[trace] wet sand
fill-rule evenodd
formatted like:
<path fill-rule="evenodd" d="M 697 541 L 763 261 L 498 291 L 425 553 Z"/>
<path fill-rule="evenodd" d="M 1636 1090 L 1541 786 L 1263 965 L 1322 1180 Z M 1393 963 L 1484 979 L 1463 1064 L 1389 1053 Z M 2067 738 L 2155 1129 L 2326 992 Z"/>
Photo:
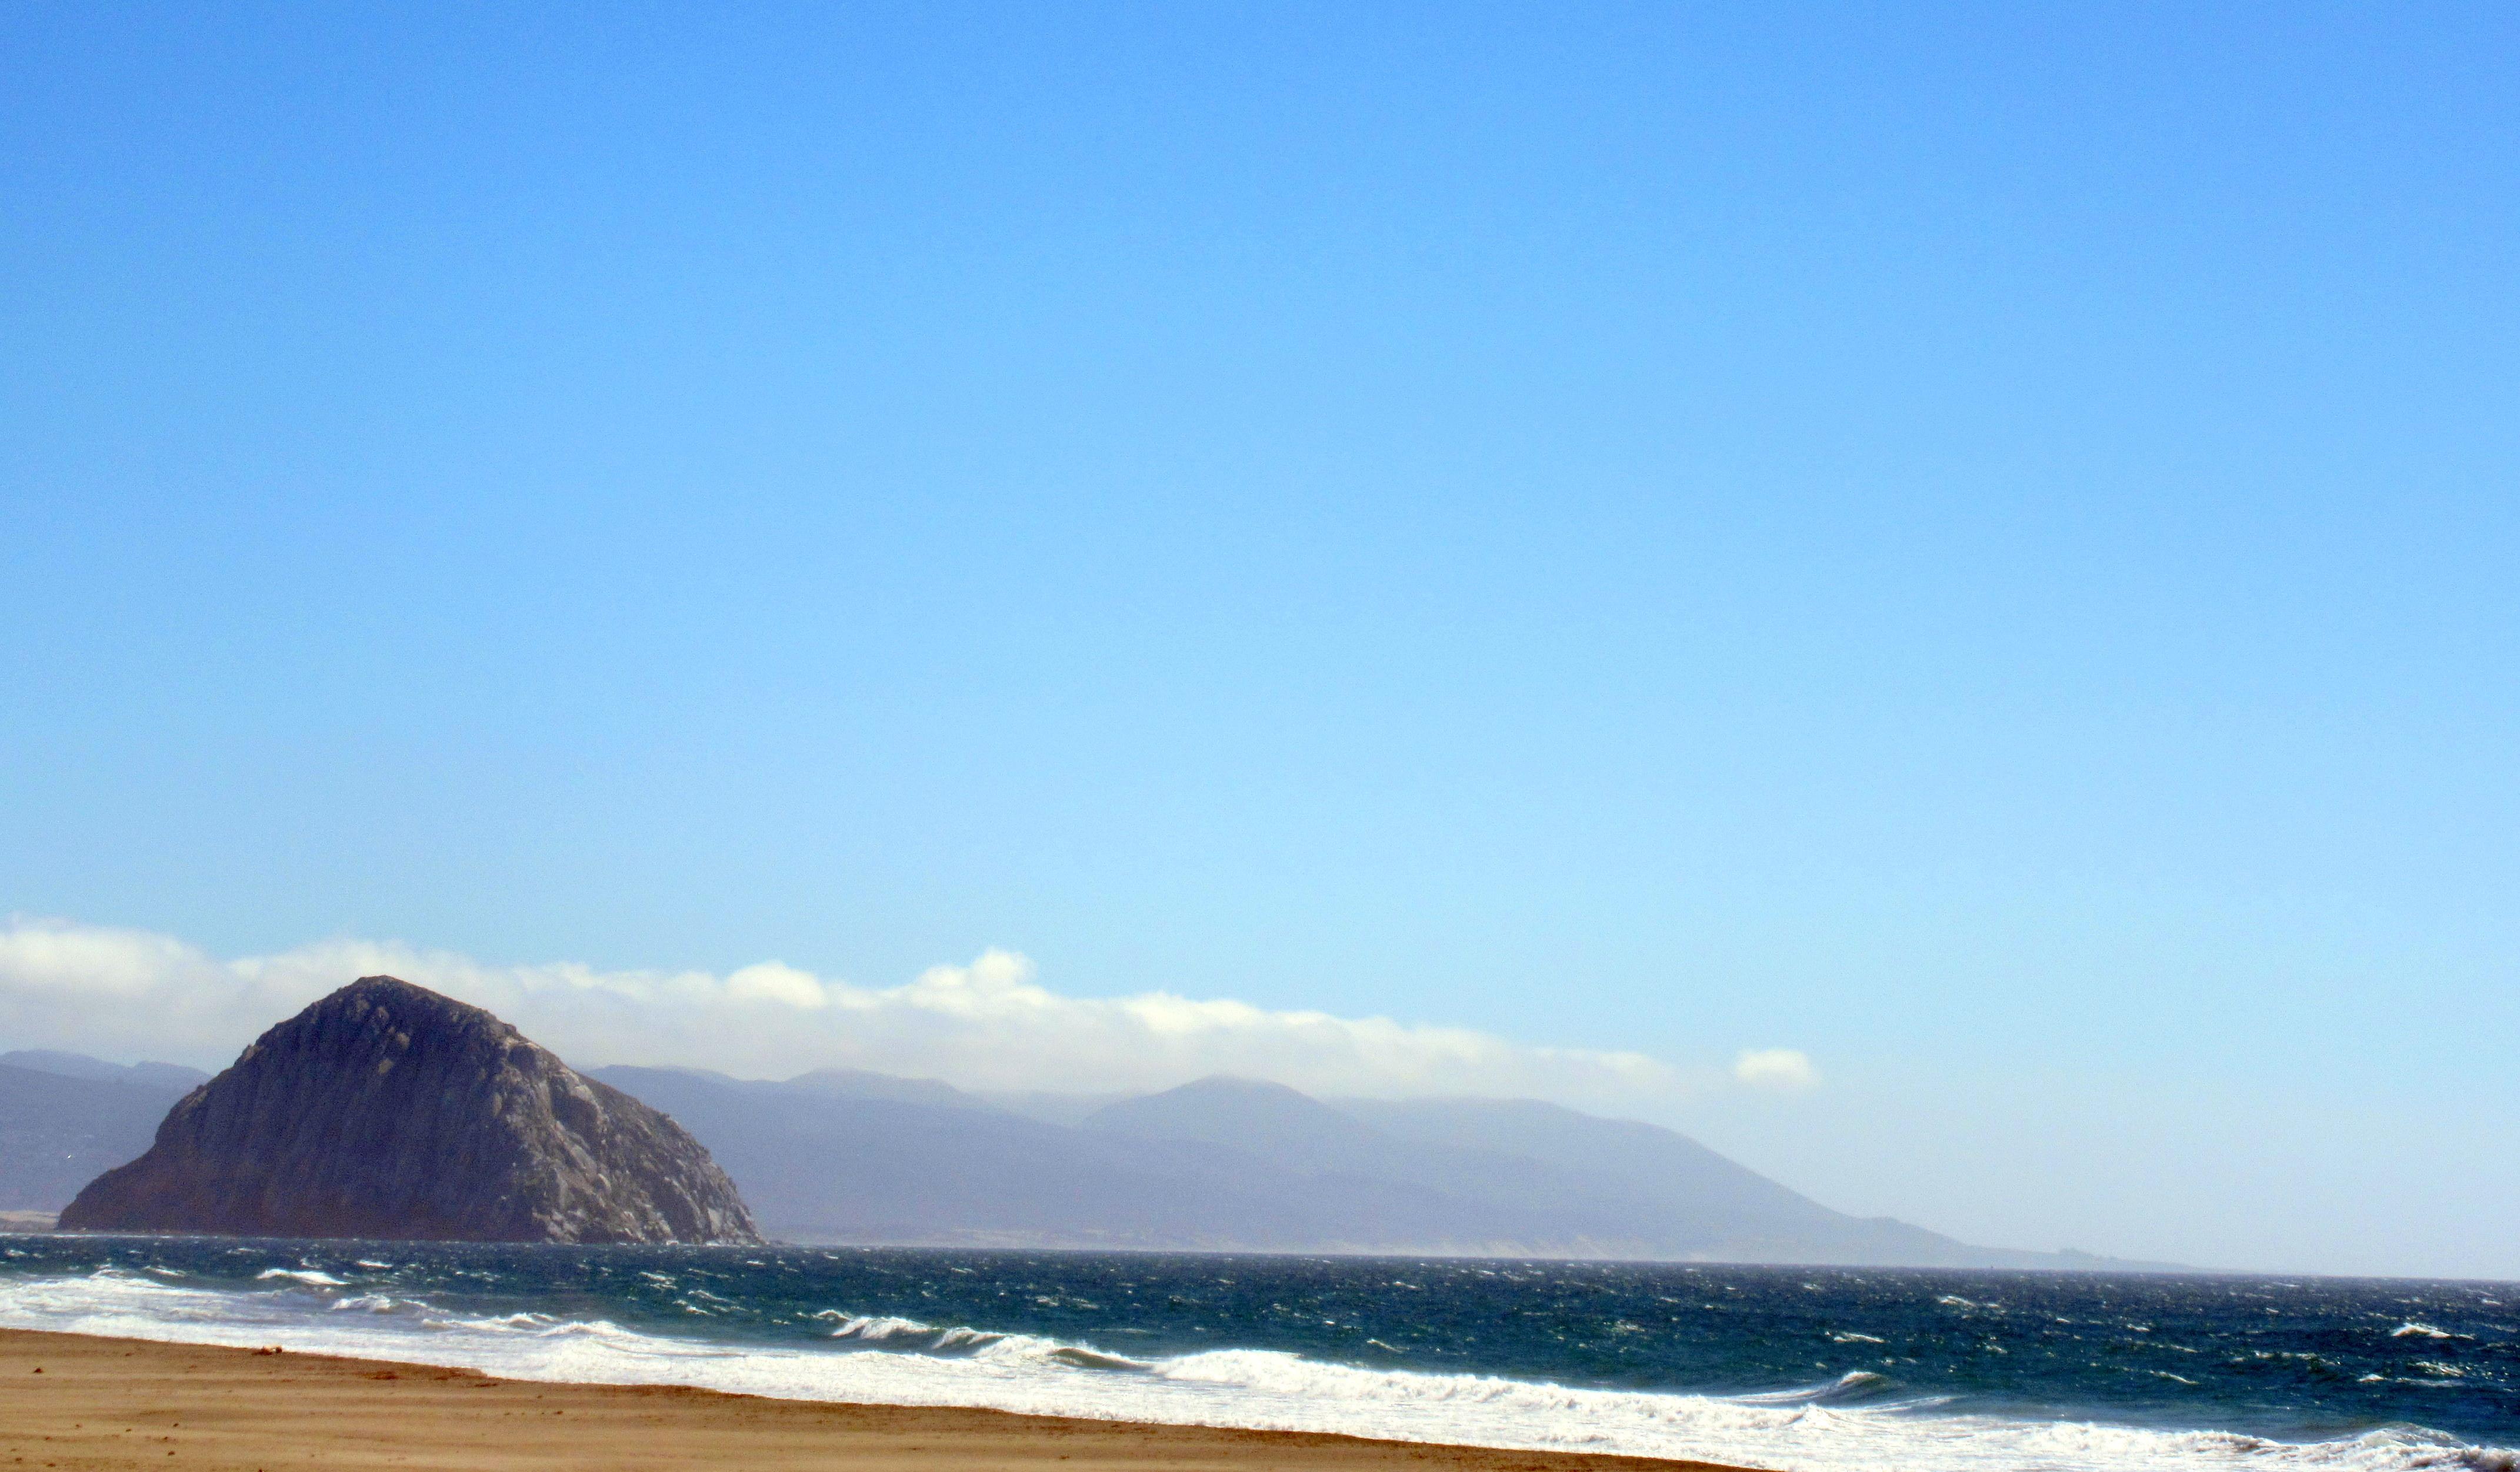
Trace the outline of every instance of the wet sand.
<path fill-rule="evenodd" d="M 589 1386 L 499 1379 L 462 1369 L 0 1329 L 0 1469 L 215 1469 L 219 1472 L 387 1468 L 519 1472 L 523 1469 L 856 1469 L 860 1472 L 940 1472 L 944 1469 L 1229 1469 L 1233 1472 L 1382 1472 L 1407 1468 L 1473 1472 L 1726 1472 L 1704 1463 L 1435 1446 L 1302 1433 L 1246 1431 L 1029 1416 L 983 1409 L 892 1407 L 775 1400 L 674 1387 Z"/>

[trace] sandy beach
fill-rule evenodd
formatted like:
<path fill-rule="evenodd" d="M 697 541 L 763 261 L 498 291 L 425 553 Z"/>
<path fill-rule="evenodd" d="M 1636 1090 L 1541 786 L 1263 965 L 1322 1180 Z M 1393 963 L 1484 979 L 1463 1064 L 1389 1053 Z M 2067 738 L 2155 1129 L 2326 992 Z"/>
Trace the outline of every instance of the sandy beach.
<path fill-rule="evenodd" d="M 1034 1417 L 982 1409 L 895 1407 L 781 1401 L 672 1387 L 587 1386 L 499 1379 L 461 1369 L 0 1329 L 0 1466 L 64 1469 L 202 1468 L 248 1472 L 280 1468 L 656 1469 L 701 1466 L 753 1469 L 1129 1468 L 1310 1469 L 1460 1469 L 1463 1472 L 1608 1472 L 1614 1469 L 1724 1471 L 1709 1464 L 1380 1442 L 1342 1437 Z"/>

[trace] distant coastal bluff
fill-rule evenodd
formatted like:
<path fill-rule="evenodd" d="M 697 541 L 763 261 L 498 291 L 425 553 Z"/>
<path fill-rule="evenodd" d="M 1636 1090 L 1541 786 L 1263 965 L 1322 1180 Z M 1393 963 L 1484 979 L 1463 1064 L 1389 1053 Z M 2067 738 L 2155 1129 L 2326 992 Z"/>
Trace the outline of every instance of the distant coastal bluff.
<path fill-rule="evenodd" d="M 762 1240 L 736 1187 L 703 1147 L 670 1118 L 607 1085 L 584 1077 L 493 1014 L 391 976 L 369 976 L 341 988 L 266 1032 L 227 1069 L 174 1105 L 145 1154 L 93 1180 L 60 1216 L 63 1228 L 312 1237 L 584 1243 L 755 1242 Z"/>

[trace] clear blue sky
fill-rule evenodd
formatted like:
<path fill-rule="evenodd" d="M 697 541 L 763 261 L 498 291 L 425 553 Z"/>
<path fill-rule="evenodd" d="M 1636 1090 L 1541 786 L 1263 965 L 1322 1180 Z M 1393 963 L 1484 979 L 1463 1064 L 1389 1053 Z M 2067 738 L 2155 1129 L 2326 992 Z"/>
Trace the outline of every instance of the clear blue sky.
<path fill-rule="evenodd" d="M 1071 994 L 1173 990 L 1719 1062 L 1751 1046 L 1808 1050 L 1827 1085 L 1792 1102 L 1722 1101 L 1680 1123 L 1831 1201 L 2001 1240 L 2285 1266 L 2519 1273 L 2520 1161 L 2508 1135 L 2520 1003 L 2520 13 L 2507 6 L 1447 6 L 726 8 L 10 7 L 0 21 L 0 910 L 154 929 L 234 956 L 334 935 L 389 936 L 494 959 L 725 969 L 770 957 L 876 985 L 1006 945 Z"/>

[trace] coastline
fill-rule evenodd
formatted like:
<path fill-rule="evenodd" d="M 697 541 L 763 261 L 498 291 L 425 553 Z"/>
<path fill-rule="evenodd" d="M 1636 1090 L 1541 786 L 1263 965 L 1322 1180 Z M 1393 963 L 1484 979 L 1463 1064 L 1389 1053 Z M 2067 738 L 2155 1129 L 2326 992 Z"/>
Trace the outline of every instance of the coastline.
<path fill-rule="evenodd" d="M 597 1385 L 507 1379 L 435 1365 L 0 1328 L 0 1465 L 103 1471 L 148 1467 L 254 1472 L 281 1467 L 470 1469 L 516 1472 L 530 1468 L 658 1469 L 723 1464 L 750 1469 L 825 1468 L 839 1460 L 867 1472 L 918 1472 L 944 1467 L 1199 1469 L 1344 1472 L 1440 1468 L 1470 1472 L 1744 1472 L 1713 1463 L 1370 1440 L 1337 1435 L 1054 1417 L 965 1407 L 911 1407 L 773 1399 L 684 1387 Z"/>

